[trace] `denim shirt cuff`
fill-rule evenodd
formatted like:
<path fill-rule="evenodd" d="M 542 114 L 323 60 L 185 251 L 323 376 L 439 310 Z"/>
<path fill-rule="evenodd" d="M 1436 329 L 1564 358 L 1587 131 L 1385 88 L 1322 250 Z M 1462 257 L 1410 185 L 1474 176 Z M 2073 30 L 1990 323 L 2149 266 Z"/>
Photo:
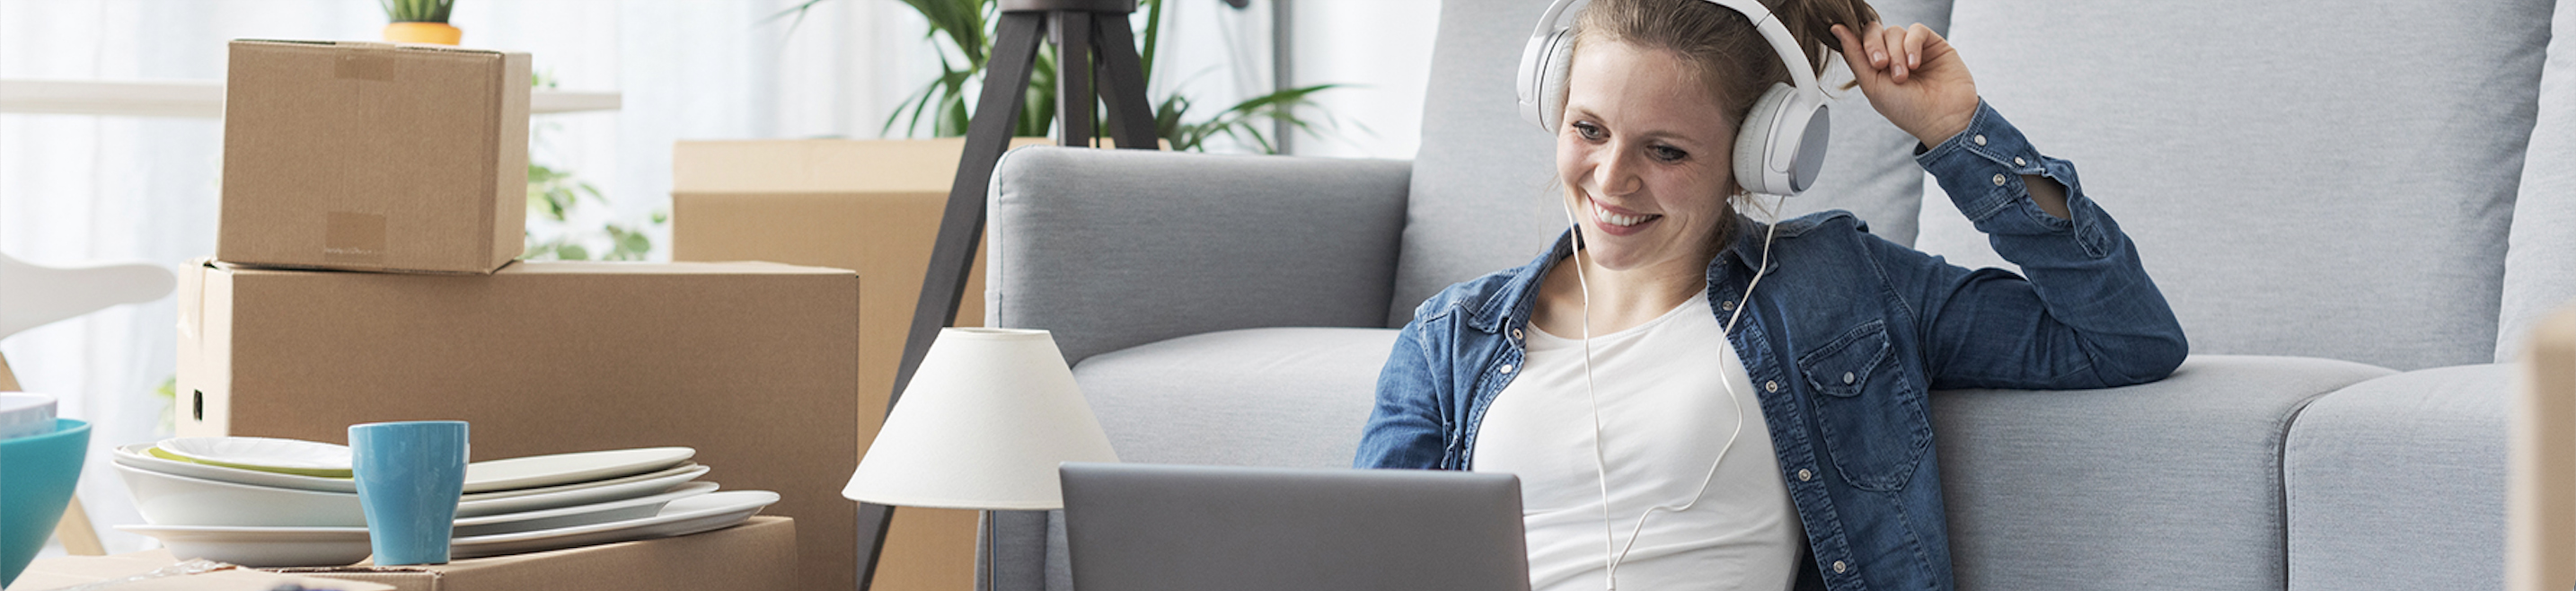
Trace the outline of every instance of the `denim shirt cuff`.
<path fill-rule="evenodd" d="M 2072 163 L 2040 155 L 2019 130 L 1981 99 L 1968 127 L 1929 150 L 1918 148 L 1915 161 L 1932 175 L 1961 212 L 1982 232 L 1991 235 L 2072 234 L 2088 254 L 2101 257 L 2110 246 L 2091 203 L 2083 197 Z M 2023 176 L 2045 177 L 2065 186 L 2070 218 L 2059 218 L 2043 211 L 2031 197 Z"/>

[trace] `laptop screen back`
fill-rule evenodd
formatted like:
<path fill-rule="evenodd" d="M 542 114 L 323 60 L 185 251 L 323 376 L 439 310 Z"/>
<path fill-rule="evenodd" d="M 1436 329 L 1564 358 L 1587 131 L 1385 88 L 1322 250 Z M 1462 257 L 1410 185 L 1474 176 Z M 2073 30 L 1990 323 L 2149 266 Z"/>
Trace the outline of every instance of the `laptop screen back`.
<path fill-rule="evenodd" d="M 1510 475 L 1408 470 L 1322 470 L 1164 465 L 1066 463 L 1061 471 L 1074 588 L 1087 591 L 1230 590 L 1240 591 L 1387 590 L 1528 590 L 1527 559 L 1517 478 Z"/>

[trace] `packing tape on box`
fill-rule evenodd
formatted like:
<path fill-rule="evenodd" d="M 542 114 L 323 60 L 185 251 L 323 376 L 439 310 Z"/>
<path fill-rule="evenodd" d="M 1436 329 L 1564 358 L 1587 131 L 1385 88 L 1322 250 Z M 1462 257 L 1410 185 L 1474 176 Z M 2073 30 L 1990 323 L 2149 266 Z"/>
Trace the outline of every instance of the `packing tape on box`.
<path fill-rule="evenodd" d="M 326 261 L 334 263 L 383 264 L 387 241 L 387 225 L 384 215 L 336 211 L 326 213 L 324 256 Z"/>
<path fill-rule="evenodd" d="M 390 55 L 369 51 L 360 51 L 343 54 L 335 61 L 334 76 L 340 79 L 358 79 L 378 81 L 393 81 L 397 65 L 395 59 Z"/>

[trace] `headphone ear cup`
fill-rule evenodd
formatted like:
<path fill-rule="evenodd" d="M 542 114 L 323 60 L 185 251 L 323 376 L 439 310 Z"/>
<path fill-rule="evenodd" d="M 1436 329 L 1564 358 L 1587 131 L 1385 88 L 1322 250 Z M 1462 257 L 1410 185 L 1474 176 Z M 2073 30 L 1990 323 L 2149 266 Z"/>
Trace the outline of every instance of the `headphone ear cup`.
<path fill-rule="evenodd" d="M 1787 84 L 1774 83 L 1754 104 L 1741 123 L 1733 155 L 1734 174 L 1739 185 L 1751 193 L 1787 195 L 1796 193 L 1788 186 L 1772 186 L 1768 158 L 1776 141 L 1796 141 L 1800 138 L 1775 138 L 1774 127 L 1781 118 L 1782 111 L 1794 102 L 1795 88 Z"/>
<path fill-rule="evenodd" d="M 1568 29 L 1552 34 L 1541 53 L 1541 58 L 1537 64 L 1539 81 L 1538 87 L 1541 93 L 1537 100 L 1540 106 L 1540 124 L 1553 134 L 1561 127 L 1566 96 L 1566 81 L 1570 68 L 1573 38 L 1572 30 Z"/>

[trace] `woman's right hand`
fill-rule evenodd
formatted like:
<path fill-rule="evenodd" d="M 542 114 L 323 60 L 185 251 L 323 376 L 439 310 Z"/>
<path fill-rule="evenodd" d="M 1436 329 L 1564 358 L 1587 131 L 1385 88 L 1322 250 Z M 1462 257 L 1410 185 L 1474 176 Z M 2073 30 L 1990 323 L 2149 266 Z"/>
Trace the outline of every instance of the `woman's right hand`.
<path fill-rule="evenodd" d="M 1841 53 L 1873 107 L 1896 126 L 1914 136 L 1926 146 L 1937 146 L 1966 128 L 1978 109 L 1979 99 L 1974 82 L 1957 51 L 1939 35 L 1920 23 L 1900 28 L 1872 22 L 1856 32 L 1840 24 L 1831 27 L 1841 44 Z"/>

